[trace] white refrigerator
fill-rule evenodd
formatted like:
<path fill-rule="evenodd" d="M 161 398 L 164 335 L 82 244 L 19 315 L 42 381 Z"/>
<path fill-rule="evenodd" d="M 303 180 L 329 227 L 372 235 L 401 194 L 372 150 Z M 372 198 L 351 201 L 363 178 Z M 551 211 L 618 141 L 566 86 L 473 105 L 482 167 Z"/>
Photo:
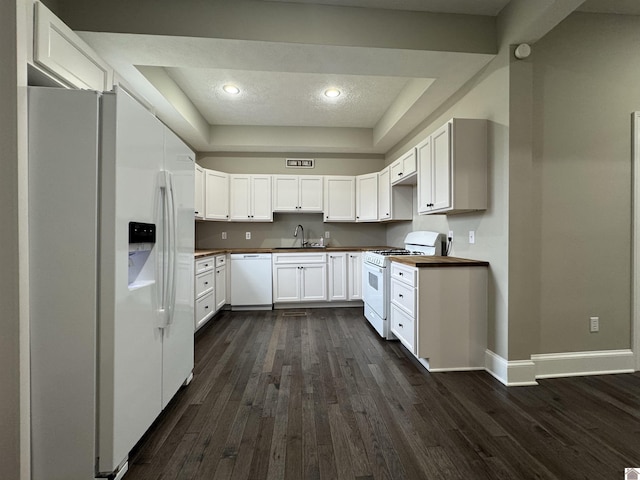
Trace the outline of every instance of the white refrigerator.
<path fill-rule="evenodd" d="M 35 87 L 29 89 L 29 258 L 32 456 L 32 479 L 37 480 L 82 480 L 100 477 L 121 478 L 127 470 L 128 454 L 183 384 L 191 379 L 194 357 L 193 298 L 194 200 L 194 153 L 153 115 L 121 89 L 108 93 Z"/>

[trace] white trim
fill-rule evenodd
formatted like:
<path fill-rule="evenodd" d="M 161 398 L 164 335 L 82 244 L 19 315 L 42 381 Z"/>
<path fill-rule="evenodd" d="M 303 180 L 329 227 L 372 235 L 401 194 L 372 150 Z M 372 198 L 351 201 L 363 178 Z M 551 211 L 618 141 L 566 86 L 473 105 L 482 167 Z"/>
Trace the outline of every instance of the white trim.
<path fill-rule="evenodd" d="M 478 367 L 474 366 L 470 367 L 466 367 L 460 366 L 462 367 L 440 368 L 431 368 L 429 364 L 429 360 L 428 359 L 416 357 L 419 362 L 431 373 L 446 372 L 466 371 L 470 371 L 485 370 L 485 367 Z"/>
<path fill-rule="evenodd" d="M 634 112 L 632 115 L 632 166 L 633 178 L 632 201 L 632 309 L 632 315 L 631 330 L 632 334 L 631 343 L 632 349 L 635 355 L 635 369 L 640 371 L 640 112 Z"/>
<path fill-rule="evenodd" d="M 560 353 L 531 355 L 531 359 L 535 363 L 536 373 L 536 378 L 546 378 L 580 376 L 605 374 L 634 373 L 634 354 L 630 349 L 616 350 Z"/>
<path fill-rule="evenodd" d="M 535 372 L 536 368 L 534 362 L 529 360 L 508 361 L 490 350 L 485 350 L 485 369 L 497 379 L 507 386 L 524 386 L 537 385 L 535 378 Z"/>

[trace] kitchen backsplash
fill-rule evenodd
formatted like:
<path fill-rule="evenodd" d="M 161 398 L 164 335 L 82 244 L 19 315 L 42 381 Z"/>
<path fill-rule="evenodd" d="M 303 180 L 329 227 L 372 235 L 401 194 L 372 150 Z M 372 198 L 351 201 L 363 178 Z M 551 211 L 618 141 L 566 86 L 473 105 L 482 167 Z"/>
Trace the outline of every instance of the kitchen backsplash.
<path fill-rule="evenodd" d="M 331 238 L 324 238 L 325 244 L 331 246 L 382 246 L 387 245 L 386 236 L 386 225 L 374 223 L 323 223 L 323 214 L 274 213 L 274 223 L 214 222 L 196 222 L 196 248 L 200 249 L 215 248 L 269 248 L 283 246 L 299 246 L 301 241 L 301 235 L 293 236 L 295 228 L 299 223 L 304 229 L 305 240 L 315 243 L 328 231 Z M 246 240 L 246 232 L 250 232 L 251 238 Z M 226 239 L 221 238 L 226 231 Z"/>

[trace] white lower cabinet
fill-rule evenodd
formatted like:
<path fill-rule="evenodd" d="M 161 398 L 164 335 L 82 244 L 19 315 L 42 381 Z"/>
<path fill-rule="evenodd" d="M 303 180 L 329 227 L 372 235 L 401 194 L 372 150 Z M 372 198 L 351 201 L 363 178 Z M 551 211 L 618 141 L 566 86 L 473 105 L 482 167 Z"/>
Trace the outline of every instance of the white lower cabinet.
<path fill-rule="evenodd" d="M 483 369 L 487 332 L 487 267 L 480 262 L 472 266 L 429 266 L 418 268 L 392 262 L 391 267 L 390 310 L 391 330 L 407 349 L 430 371 Z"/>
<path fill-rule="evenodd" d="M 195 290 L 194 329 L 197 330 L 209 320 L 214 314 L 216 310 L 215 287 L 215 272 L 214 268 L 215 260 L 212 256 L 195 260 Z"/>
<path fill-rule="evenodd" d="M 362 256 L 361 252 L 348 252 L 347 258 L 348 298 L 349 301 L 362 300 Z"/>
<path fill-rule="evenodd" d="M 340 252 L 336 253 L 328 253 L 328 276 L 329 298 L 330 301 L 344 301 L 348 300 L 348 294 L 347 253 Z"/>
<path fill-rule="evenodd" d="M 215 257 L 215 308 L 216 312 L 225 306 L 227 302 L 227 278 L 226 255 L 219 255 Z"/>
<path fill-rule="evenodd" d="M 272 255 L 273 269 L 273 303 L 327 301 L 327 253 L 295 253 L 293 254 L 276 254 Z"/>

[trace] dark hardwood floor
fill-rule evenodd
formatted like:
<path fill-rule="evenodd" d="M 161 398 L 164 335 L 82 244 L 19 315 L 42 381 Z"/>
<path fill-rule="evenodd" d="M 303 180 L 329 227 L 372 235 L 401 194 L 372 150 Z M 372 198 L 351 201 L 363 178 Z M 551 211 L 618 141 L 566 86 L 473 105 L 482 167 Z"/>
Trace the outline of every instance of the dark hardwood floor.
<path fill-rule="evenodd" d="M 624 479 L 624 467 L 640 467 L 640 374 L 540 380 L 540 386 L 507 388 L 485 372 L 428 373 L 396 342 L 383 341 L 367 324 L 359 308 L 223 313 L 197 334 L 195 376 L 190 386 L 182 389 L 132 453 L 125 480 L 312 479 L 559 479 Z"/>

